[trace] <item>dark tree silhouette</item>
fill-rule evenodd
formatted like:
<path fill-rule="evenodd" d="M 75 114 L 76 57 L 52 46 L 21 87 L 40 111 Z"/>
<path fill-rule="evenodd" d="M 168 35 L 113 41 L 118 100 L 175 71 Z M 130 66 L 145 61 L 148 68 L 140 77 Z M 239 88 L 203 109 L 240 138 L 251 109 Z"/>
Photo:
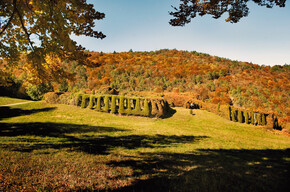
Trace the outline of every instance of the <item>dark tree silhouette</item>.
<path fill-rule="evenodd" d="M 202 16 L 205 15 L 212 15 L 214 19 L 220 18 L 223 14 L 227 12 L 229 16 L 226 20 L 227 22 L 236 23 L 242 18 L 248 16 L 249 10 L 247 3 L 251 0 L 180 0 L 181 2 L 179 8 L 173 7 L 175 11 L 169 12 L 174 18 L 169 21 L 170 25 L 175 26 L 183 26 L 186 24 L 191 22 L 191 19 L 195 18 L 198 15 Z M 286 0 L 254 0 L 252 1 L 260 6 L 264 6 L 268 8 L 271 8 L 275 6 L 284 7 Z"/>

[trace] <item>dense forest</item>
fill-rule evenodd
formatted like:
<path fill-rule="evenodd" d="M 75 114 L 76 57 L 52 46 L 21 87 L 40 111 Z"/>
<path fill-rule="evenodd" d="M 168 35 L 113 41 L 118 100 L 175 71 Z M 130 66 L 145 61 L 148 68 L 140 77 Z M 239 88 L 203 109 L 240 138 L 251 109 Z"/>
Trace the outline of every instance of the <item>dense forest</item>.
<path fill-rule="evenodd" d="M 40 79 L 34 77 L 34 73 L 30 71 L 29 65 L 23 59 L 18 66 L 12 70 L 13 75 L 8 77 L 4 80 L 8 86 L 17 87 L 17 93 L 20 90 L 29 94 L 32 99 L 40 99 L 43 93 L 50 91 L 65 91 L 74 92 L 83 91 L 89 93 L 94 90 L 94 92 L 101 92 L 108 89 L 108 87 L 116 89 L 120 94 L 129 95 L 164 96 L 168 94 L 173 94 L 191 97 L 205 102 L 217 104 L 228 104 L 238 108 L 258 111 L 268 113 L 274 113 L 285 121 L 289 121 L 290 111 L 289 105 L 290 87 L 290 65 L 278 66 L 260 66 L 252 63 L 235 61 L 203 53 L 163 49 L 165 50 L 146 52 L 134 52 L 131 50 L 128 52 L 113 53 L 91 52 L 90 60 L 93 62 L 88 66 L 78 65 L 78 61 L 68 62 L 62 62 L 54 58 L 49 58 L 53 64 L 47 68 L 47 77 Z M 59 78 L 55 79 L 55 75 L 49 75 L 56 73 L 60 74 Z M 2 61 L 2 68 L 6 65 Z"/>

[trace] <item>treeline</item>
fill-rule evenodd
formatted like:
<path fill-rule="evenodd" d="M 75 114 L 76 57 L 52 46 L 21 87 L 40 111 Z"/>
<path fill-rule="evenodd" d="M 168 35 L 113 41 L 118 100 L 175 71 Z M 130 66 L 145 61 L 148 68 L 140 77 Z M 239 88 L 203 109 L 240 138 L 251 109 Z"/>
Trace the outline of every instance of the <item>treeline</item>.
<path fill-rule="evenodd" d="M 165 96 L 170 93 L 174 93 L 178 95 L 185 95 L 209 103 L 224 105 L 229 105 L 236 108 L 249 111 L 256 111 L 267 114 L 273 113 L 283 121 L 289 121 L 290 111 L 289 105 L 290 91 L 290 65 L 278 66 L 261 66 L 246 62 L 233 61 L 228 59 L 197 52 L 170 50 L 164 49 L 164 50 L 145 52 L 130 52 L 113 53 L 91 52 L 90 60 L 95 64 L 88 66 L 78 65 L 77 61 L 69 62 L 50 62 L 55 64 L 50 71 L 48 70 L 47 81 L 43 82 L 39 81 L 39 79 L 33 80 L 33 72 L 28 71 L 24 60 L 19 66 L 23 68 L 15 70 L 9 80 L 25 88 L 20 90 L 25 90 L 34 100 L 41 99 L 44 92 L 51 91 L 77 92 L 83 90 L 89 94 L 93 89 L 100 94 L 108 87 L 114 88 L 124 95 L 139 95 L 141 91 L 143 95 L 154 95 Z M 58 78 L 56 82 L 49 73 L 58 73 L 62 74 L 67 78 Z"/>

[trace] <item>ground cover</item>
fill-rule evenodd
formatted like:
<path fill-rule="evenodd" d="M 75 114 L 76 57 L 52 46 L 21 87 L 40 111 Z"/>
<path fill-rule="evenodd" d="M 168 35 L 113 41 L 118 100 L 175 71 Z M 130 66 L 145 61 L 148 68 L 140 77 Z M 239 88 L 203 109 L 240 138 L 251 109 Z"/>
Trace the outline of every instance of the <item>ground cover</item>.
<path fill-rule="evenodd" d="M 0 97 L 0 106 L 3 105 L 13 104 L 18 103 L 27 102 L 28 100 L 19 99 L 15 98 L 5 97 Z"/>
<path fill-rule="evenodd" d="M 260 127 L 232 122 L 207 111 L 199 110 L 193 110 L 193 115 L 189 114 L 189 110 L 182 108 L 175 108 L 176 112 L 172 117 L 163 119 L 128 116 L 122 116 L 98 112 L 88 109 L 82 109 L 75 106 L 46 104 L 40 101 L 19 106 L 0 107 L 0 191 L 13 191 L 52 190 L 57 191 L 86 190 L 147 191 L 290 191 L 288 182 L 290 159 L 290 138 L 278 132 Z"/>

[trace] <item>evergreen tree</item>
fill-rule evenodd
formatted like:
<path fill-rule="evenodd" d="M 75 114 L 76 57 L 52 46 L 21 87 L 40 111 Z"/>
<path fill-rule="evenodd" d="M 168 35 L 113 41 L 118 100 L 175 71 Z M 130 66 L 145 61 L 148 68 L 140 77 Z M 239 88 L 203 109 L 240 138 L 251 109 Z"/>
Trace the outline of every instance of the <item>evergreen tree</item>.
<path fill-rule="evenodd" d="M 97 102 L 96 109 L 97 111 L 101 111 L 101 96 L 98 96 L 97 98 Z"/>
<path fill-rule="evenodd" d="M 239 123 L 243 123 L 243 114 L 241 110 L 238 110 L 238 118 L 237 116 L 238 120 Z"/>
<path fill-rule="evenodd" d="M 118 109 L 119 114 L 125 114 L 124 105 L 124 96 L 120 96 L 119 99 L 119 103 L 120 101 L 119 106 L 119 111 Z"/>
<path fill-rule="evenodd" d="M 145 99 L 144 103 L 144 107 L 142 112 L 143 114 L 143 116 L 149 117 L 150 116 L 150 112 L 149 105 L 147 99 Z"/>
<path fill-rule="evenodd" d="M 82 94 L 80 93 L 79 92 L 76 96 L 75 100 L 75 104 L 76 106 L 80 106 L 82 99 Z"/>
<path fill-rule="evenodd" d="M 261 125 L 261 114 L 259 113 L 258 112 L 257 117 L 258 123 L 257 121 L 258 125 Z"/>
<path fill-rule="evenodd" d="M 105 110 L 103 111 L 108 113 L 109 111 L 109 96 L 105 96 L 104 99 L 104 103 L 105 105 L 103 110 Z"/>
<path fill-rule="evenodd" d="M 140 97 L 136 98 L 136 105 L 134 110 L 134 114 L 137 115 L 141 115 L 141 109 L 140 102 L 140 98 L 138 98 Z"/>
<path fill-rule="evenodd" d="M 111 113 L 113 113 L 113 114 L 117 112 L 116 109 L 116 96 L 114 95 L 112 96 L 111 107 Z"/>
<path fill-rule="evenodd" d="M 89 95 L 84 94 L 82 97 L 81 109 L 82 108 L 86 108 L 87 106 L 87 101 L 89 97 Z"/>
<path fill-rule="evenodd" d="M 253 124 L 254 126 L 255 122 L 255 116 L 253 111 L 251 111 L 251 124 Z"/>
<path fill-rule="evenodd" d="M 95 99 L 94 95 L 90 95 L 90 98 L 88 107 L 89 109 L 93 109 L 94 105 L 94 101 Z"/>
<path fill-rule="evenodd" d="M 249 121 L 249 115 L 247 111 L 244 111 L 245 121 L 246 125 L 247 124 L 251 123 Z"/>
<path fill-rule="evenodd" d="M 266 115 L 264 114 L 262 114 L 262 126 L 265 126 L 267 124 L 266 121 Z"/>
<path fill-rule="evenodd" d="M 237 122 L 237 119 L 236 110 L 234 110 L 232 109 L 231 117 L 232 121 Z"/>

